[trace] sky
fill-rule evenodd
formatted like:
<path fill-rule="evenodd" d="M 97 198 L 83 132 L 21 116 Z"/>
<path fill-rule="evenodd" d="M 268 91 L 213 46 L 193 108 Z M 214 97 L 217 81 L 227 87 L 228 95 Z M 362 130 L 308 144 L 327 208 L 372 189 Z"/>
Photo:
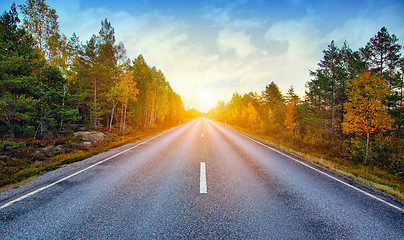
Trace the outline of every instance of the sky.
<path fill-rule="evenodd" d="M 141 53 L 148 64 L 161 70 L 172 87 L 182 98 L 185 108 L 194 108 L 203 112 L 207 111 L 221 100 L 228 102 L 234 93 L 262 92 L 267 84 L 273 81 L 278 85 L 284 95 L 292 85 L 300 97 L 305 96 L 305 85 L 311 79 L 310 70 L 314 71 L 323 56 L 322 52 L 333 39 L 340 48 L 345 40 L 354 51 L 363 46 L 385 25 L 390 34 L 398 36 L 400 45 L 404 45 L 404 0 L 322 0 L 316 1 L 294 0 L 243 0 L 229 1 L 225 0 L 195 1 L 185 0 L 179 1 L 157 0 L 71 0 L 67 1 L 47 0 L 46 3 L 58 13 L 61 32 L 69 37 L 75 32 L 84 44 L 94 34 L 98 34 L 101 27 L 101 21 L 107 18 L 115 29 L 117 43 L 123 42 L 127 50 L 127 54 L 132 60 Z M 12 3 L 22 4 L 26 1 L 1 0 L 0 5 L 1 12 L 9 10 Z"/>

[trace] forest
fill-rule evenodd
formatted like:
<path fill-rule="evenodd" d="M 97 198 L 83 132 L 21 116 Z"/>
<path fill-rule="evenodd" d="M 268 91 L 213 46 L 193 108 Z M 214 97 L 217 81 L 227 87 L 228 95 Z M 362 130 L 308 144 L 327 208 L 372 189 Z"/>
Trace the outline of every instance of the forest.
<path fill-rule="evenodd" d="M 306 92 L 303 100 L 296 95 L 292 86 L 286 94 L 282 93 L 275 82 L 270 82 L 261 93 L 252 92 L 242 95 L 235 92 L 228 103 L 221 101 L 207 113 L 210 117 L 242 129 L 248 132 L 270 138 L 272 142 L 280 143 L 298 151 L 317 155 L 331 159 L 340 159 L 340 161 L 348 161 L 352 164 L 359 164 L 372 168 L 382 169 L 398 176 L 402 176 L 404 172 L 403 142 L 402 129 L 403 119 L 402 115 L 404 60 L 401 55 L 402 46 L 398 43 L 398 39 L 394 34 L 390 35 L 386 28 L 382 27 L 369 41 L 365 46 L 355 51 L 351 49 L 346 40 L 340 48 L 333 40 L 323 52 L 323 58 L 319 61 L 317 70 L 310 71 L 311 79 L 306 85 Z"/>
<path fill-rule="evenodd" d="M 83 44 L 75 34 L 69 38 L 60 32 L 57 13 L 42 0 L 27 0 L 24 5 L 19 6 L 23 15 L 20 21 L 15 3 L 0 18 L 0 90 L 0 138 L 30 138 L 38 139 L 50 137 L 55 134 L 68 134 L 80 130 L 122 131 L 161 125 L 177 123 L 187 115 L 179 95 L 174 92 L 161 71 L 148 65 L 142 55 L 132 60 L 128 57 L 123 43 L 117 43 L 113 26 L 107 19 L 101 21 L 100 31 Z"/>
<path fill-rule="evenodd" d="M 57 12 L 46 4 L 45 0 L 27 0 L 24 5 L 18 6 L 23 16 L 20 20 L 15 3 L 0 16 L 0 187 L 18 183 L 29 178 L 58 168 L 63 165 L 82 160 L 115 147 L 140 140 L 191 119 L 200 114 L 194 109 L 185 110 L 180 96 L 174 92 L 161 70 L 148 65 L 141 54 L 133 60 L 128 57 L 123 43 L 116 43 L 114 26 L 106 19 L 102 20 L 100 31 L 83 44 L 75 33 L 69 38 L 60 32 Z"/>

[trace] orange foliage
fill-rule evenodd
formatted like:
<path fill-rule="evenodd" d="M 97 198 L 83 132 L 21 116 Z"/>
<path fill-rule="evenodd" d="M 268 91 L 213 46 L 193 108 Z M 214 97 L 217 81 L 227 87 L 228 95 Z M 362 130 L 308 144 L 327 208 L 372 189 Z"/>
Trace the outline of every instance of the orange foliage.
<path fill-rule="evenodd" d="M 128 95 L 124 96 L 133 101 L 135 101 L 137 100 L 136 95 L 140 94 L 139 93 L 139 91 L 136 87 L 136 83 L 137 84 L 133 79 L 133 75 L 132 72 L 127 72 L 125 75 L 120 78 L 121 82 L 121 84 L 123 84 L 127 90 L 127 94 Z"/>
<path fill-rule="evenodd" d="M 353 133 L 360 135 L 378 132 L 384 132 L 390 129 L 394 121 L 386 111 L 383 101 L 389 94 L 389 89 L 386 85 L 385 81 L 378 76 L 371 75 L 369 72 L 365 72 L 350 82 L 346 85 L 348 99 L 349 101 L 344 104 L 346 110 L 346 114 L 344 116 L 345 120 L 342 124 L 343 131 L 348 134 Z"/>

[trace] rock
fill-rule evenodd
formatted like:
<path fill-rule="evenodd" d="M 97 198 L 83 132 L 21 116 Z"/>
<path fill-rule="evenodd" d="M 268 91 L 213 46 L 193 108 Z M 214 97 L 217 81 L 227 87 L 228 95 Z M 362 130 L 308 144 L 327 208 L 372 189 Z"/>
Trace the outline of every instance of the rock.
<path fill-rule="evenodd" d="M 83 142 L 79 144 L 79 146 L 84 147 L 89 147 L 93 144 L 90 142 Z"/>
<path fill-rule="evenodd" d="M 74 133 L 74 138 L 75 138 L 84 142 L 89 142 L 92 144 L 99 142 L 104 140 L 105 136 L 105 134 L 101 132 L 94 131 L 88 132 L 90 131 L 82 131 Z"/>
<path fill-rule="evenodd" d="M 60 146 L 49 146 L 51 147 L 46 147 L 41 149 L 41 151 L 45 153 L 46 154 L 60 154 L 65 153 L 65 150 Z"/>

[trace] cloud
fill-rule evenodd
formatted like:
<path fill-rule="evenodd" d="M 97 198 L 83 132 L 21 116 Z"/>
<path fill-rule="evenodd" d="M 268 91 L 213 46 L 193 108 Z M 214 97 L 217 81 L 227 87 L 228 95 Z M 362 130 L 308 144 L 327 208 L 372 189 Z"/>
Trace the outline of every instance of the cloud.
<path fill-rule="evenodd" d="M 262 51 L 252 45 L 250 40 L 251 36 L 246 34 L 245 31 L 237 31 L 230 29 L 225 29 L 221 31 L 220 32 L 217 39 L 217 41 L 218 45 L 221 52 L 225 52 L 229 50 L 235 50 L 236 53 L 238 57 L 243 58 L 255 53 L 260 53 L 265 55 L 267 53 L 264 51 Z"/>
<path fill-rule="evenodd" d="M 378 10 L 380 11 L 380 15 L 374 15 L 367 10 L 364 10 L 365 13 L 369 12 L 370 16 L 367 14 L 362 14 L 361 16 L 348 19 L 344 24 L 339 27 L 334 29 L 328 34 L 325 37 L 329 39 L 335 40 L 337 44 L 342 44 L 344 40 L 347 40 L 352 49 L 356 50 L 361 47 L 364 47 L 371 37 L 375 36 L 380 29 L 384 26 L 386 27 L 390 34 L 395 34 L 399 39 L 400 44 L 404 44 L 404 29 L 402 23 L 403 22 L 402 13 L 395 9 L 400 9 L 399 7 L 395 8 L 391 6 L 389 6 Z"/>
<path fill-rule="evenodd" d="M 129 58 L 133 58 L 142 53 L 147 63 L 160 69 L 175 91 L 180 94 L 186 106 L 195 107 L 205 112 L 219 100 L 229 100 L 233 93 L 237 91 L 242 94 L 251 91 L 261 91 L 269 81 L 277 81 L 281 89 L 286 91 L 292 84 L 281 76 L 296 80 L 298 75 L 302 73 L 286 55 L 268 56 L 267 52 L 254 45 L 252 41 L 253 33 L 248 33 L 248 29 L 259 27 L 263 21 L 256 21 L 252 19 L 231 19 L 226 10 L 217 10 L 211 17 L 222 23 L 215 26 L 220 30 L 193 42 L 190 37 L 193 31 L 198 31 L 194 27 L 180 21 L 175 17 L 165 15 L 156 10 L 139 15 L 133 15 L 125 11 L 114 12 L 104 8 L 98 8 L 80 9 L 79 4 L 73 4 L 68 7 L 59 5 L 56 9 L 60 17 L 62 32 L 67 34 L 75 31 L 82 40 L 86 40 L 93 34 L 98 34 L 101 20 L 107 17 L 115 29 L 117 41 L 121 41 L 125 44 Z M 281 47 L 286 45 L 281 43 L 289 40 L 274 35 L 272 43 L 278 43 Z M 211 48 L 208 43 L 213 41 L 217 43 Z M 303 68 L 306 75 L 308 70 Z"/>
<path fill-rule="evenodd" d="M 370 4 L 356 15 L 336 20 L 332 28 L 327 25 L 327 13 L 319 13 L 316 8 L 306 11 L 302 15 L 273 20 L 273 16 L 259 16 L 243 10 L 248 10 L 247 1 L 232 1 L 227 4 L 206 6 L 201 16 L 196 16 L 197 12 L 191 17 L 171 16 L 162 10 L 148 10 L 136 15 L 124 8 L 114 11 L 106 7 L 93 5 L 89 8 L 83 8 L 80 0 L 59 1 L 49 0 L 48 5 L 57 10 L 62 33 L 70 36 L 74 31 L 84 43 L 93 34 L 98 34 L 103 19 L 107 18 L 115 29 L 117 42 L 124 42 L 129 57 L 134 58 L 142 54 L 148 64 L 161 69 L 167 80 L 176 92 L 181 95 L 185 105 L 206 111 L 219 100 L 229 101 L 234 92 L 242 94 L 252 91 L 260 92 L 270 81 L 275 81 L 284 94 L 293 85 L 297 93 L 303 97 L 305 83 L 310 80 L 309 71 L 317 69 L 317 64 L 323 56 L 322 50 L 334 39 L 339 47 L 345 39 L 354 50 L 364 45 L 384 24 L 391 33 L 397 34 L 402 44 L 404 38 L 404 28 L 402 28 L 402 4 L 396 2 L 387 7 L 379 7 L 375 12 L 374 5 Z M 305 10 L 305 2 L 300 0 L 290 0 L 289 4 Z M 11 1 L 5 9 L 11 6 Z"/>
<path fill-rule="evenodd" d="M 319 52 L 320 47 L 323 43 L 323 40 L 319 36 L 319 31 L 316 25 L 316 20 L 311 17 L 306 17 L 301 19 L 294 19 L 275 23 L 266 31 L 265 38 L 269 41 L 274 40 L 276 41 L 287 42 L 288 44 L 287 54 L 292 58 L 298 58 L 302 59 L 316 55 L 317 52 Z"/>
<path fill-rule="evenodd" d="M 204 13 L 202 16 L 203 19 L 213 22 L 216 27 L 222 28 L 224 27 L 236 29 L 255 29 L 263 27 L 266 23 L 266 19 L 254 18 L 248 17 L 250 18 L 235 18 L 231 16 L 233 11 L 238 7 L 242 5 L 247 3 L 249 1 L 232 1 L 224 7 L 215 7 L 209 6 L 205 7 Z"/>

